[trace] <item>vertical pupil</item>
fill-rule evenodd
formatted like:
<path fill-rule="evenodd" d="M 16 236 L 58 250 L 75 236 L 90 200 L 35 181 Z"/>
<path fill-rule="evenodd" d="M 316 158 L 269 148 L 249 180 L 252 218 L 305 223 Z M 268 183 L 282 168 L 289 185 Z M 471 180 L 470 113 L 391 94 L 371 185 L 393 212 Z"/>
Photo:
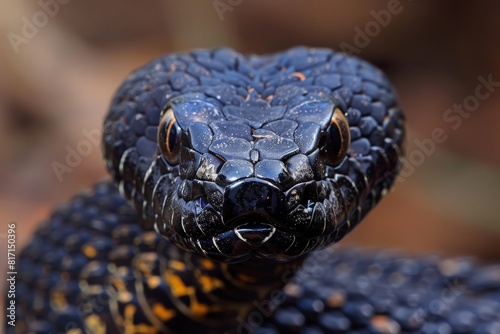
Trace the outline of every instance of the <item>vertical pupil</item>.
<path fill-rule="evenodd" d="M 175 122 L 175 118 L 173 117 L 172 117 L 169 122 L 167 126 L 167 136 L 166 141 L 167 151 L 172 154 L 175 148 L 176 143 L 179 133 L 178 135 L 178 130 L 176 126 L 174 126 Z"/>
<path fill-rule="evenodd" d="M 350 142 L 350 131 L 347 119 L 346 118 L 341 110 L 337 108 L 332 116 L 330 124 L 329 133 L 329 152 L 330 150 L 329 162 L 332 164 L 336 164 L 340 162 L 347 153 Z"/>
<path fill-rule="evenodd" d="M 330 134 L 330 144 L 332 147 L 332 151 L 338 156 L 342 154 L 341 149 L 342 151 L 342 136 L 340 132 L 339 127 L 335 123 L 331 125 Z"/>

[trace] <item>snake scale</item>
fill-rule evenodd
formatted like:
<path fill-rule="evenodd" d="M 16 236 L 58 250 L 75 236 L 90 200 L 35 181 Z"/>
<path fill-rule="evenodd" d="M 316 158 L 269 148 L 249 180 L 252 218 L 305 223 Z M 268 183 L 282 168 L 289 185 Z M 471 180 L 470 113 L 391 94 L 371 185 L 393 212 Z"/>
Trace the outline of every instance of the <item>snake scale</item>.
<path fill-rule="evenodd" d="M 470 259 L 411 258 L 386 252 L 330 247 L 351 231 L 389 190 L 401 164 L 404 119 L 392 86 L 381 71 L 361 59 L 329 50 L 300 47 L 271 55 L 245 56 L 229 49 L 201 50 L 162 57 L 133 72 L 118 90 L 104 123 L 103 148 L 106 165 L 114 181 L 102 181 L 57 209 L 31 240 L 18 259 L 16 290 L 17 327 L 7 326 L 7 333 L 184 333 L 424 333 L 449 334 L 453 333 L 500 334 L 500 267 L 481 265 Z"/>

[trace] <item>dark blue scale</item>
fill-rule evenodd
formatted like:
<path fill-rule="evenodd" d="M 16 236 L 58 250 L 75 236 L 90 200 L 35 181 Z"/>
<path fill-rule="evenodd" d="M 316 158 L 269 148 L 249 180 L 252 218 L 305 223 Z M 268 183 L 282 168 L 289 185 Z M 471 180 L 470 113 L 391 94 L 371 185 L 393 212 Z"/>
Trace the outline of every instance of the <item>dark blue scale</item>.
<path fill-rule="evenodd" d="M 260 159 L 265 160 L 267 159 L 272 160 L 283 160 L 299 152 L 299 148 L 296 143 L 289 139 L 282 138 L 277 136 L 268 136 L 270 137 L 258 138 L 254 146 L 255 150 L 259 151 Z"/>
<path fill-rule="evenodd" d="M 322 129 L 326 128 L 329 124 L 335 106 L 333 102 L 329 101 L 316 101 L 312 100 L 299 105 L 288 110 L 285 116 L 286 118 L 297 121 L 299 123 L 312 122 L 318 124 Z"/>
<path fill-rule="evenodd" d="M 310 164 L 308 157 L 301 154 L 297 154 L 292 157 L 286 160 L 285 164 L 289 173 L 293 180 L 297 183 L 310 180 L 314 178 L 314 173 Z"/>
<path fill-rule="evenodd" d="M 255 164 L 255 171 L 254 173 L 255 177 L 270 181 L 275 184 L 279 185 L 283 188 L 286 189 L 294 183 L 285 165 L 282 161 L 276 160 L 261 160 Z"/>
<path fill-rule="evenodd" d="M 204 182 L 203 184 L 207 200 L 216 210 L 220 210 L 222 206 L 223 198 L 223 191 L 219 186 L 212 182 Z"/>
<path fill-rule="evenodd" d="M 173 73 L 170 76 L 169 80 L 173 88 L 180 91 L 187 87 L 194 86 L 192 85 L 197 85 L 198 81 L 193 76 L 183 72 L 177 71 Z"/>
<path fill-rule="evenodd" d="M 294 134 L 297 127 L 298 127 L 298 123 L 297 122 L 286 119 L 281 119 L 283 120 L 277 120 L 269 122 L 262 126 L 262 130 L 268 130 L 281 137 L 287 139 L 293 139 Z"/>
<path fill-rule="evenodd" d="M 301 101 L 307 93 L 308 91 L 306 88 L 294 85 L 286 85 L 275 88 L 274 94 L 270 104 L 273 106 L 276 105 L 285 105 L 289 102 L 293 102 L 294 98 L 297 101 Z"/>
<path fill-rule="evenodd" d="M 234 182 L 244 178 L 248 178 L 254 175 L 254 167 L 252 163 L 246 160 L 230 160 L 223 165 L 218 174 L 216 181 L 217 184 L 224 186 L 234 183 Z"/>
<path fill-rule="evenodd" d="M 226 139 L 214 140 L 210 146 L 209 151 L 213 154 L 219 157 L 225 161 L 241 159 L 244 160 L 250 160 L 250 153 L 252 146 L 249 141 L 239 138 L 230 137 Z"/>
<path fill-rule="evenodd" d="M 304 122 L 306 123 L 301 123 L 295 131 L 293 139 L 299 148 L 301 154 L 306 154 L 306 155 L 310 153 L 317 148 L 320 137 L 321 127 L 317 123 L 311 122 Z"/>
<path fill-rule="evenodd" d="M 72 279 L 78 279 L 82 269 L 88 262 L 88 259 L 84 256 L 80 254 L 76 254 L 72 256 L 66 256 L 62 259 L 61 270 L 64 274 L 64 276 L 71 280 Z"/>
<path fill-rule="evenodd" d="M 202 65 L 208 68 L 212 69 L 212 72 L 223 72 L 226 68 L 224 63 L 214 58 L 212 58 L 208 55 L 204 54 L 206 55 L 200 56 L 196 56 L 198 62 Z"/>
<path fill-rule="evenodd" d="M 223 111 L 229 121 L 237 121 L 237 122 L 250 125 L 252 128 L 257 129 L 261 127 L 265 123 L 273 121 L 282 118 L 286 110 L 284 106 L 269 107 L 266 103 L 262 102 L 261 104 L 244 104 L 238 107 L 232 106 L 227 106 L 223 108 Z"/>
<path fill-rule="evenodd" d="M 212 128 L 214 135 L 215 140 L 219 140 L 231 137 L 240 138 L 249 141 L 253 140 L 251 127 L 249 125 L 238 122 L 232 121 L 222 121 L 218 122 L 216 121 L 208 125 Z"/>

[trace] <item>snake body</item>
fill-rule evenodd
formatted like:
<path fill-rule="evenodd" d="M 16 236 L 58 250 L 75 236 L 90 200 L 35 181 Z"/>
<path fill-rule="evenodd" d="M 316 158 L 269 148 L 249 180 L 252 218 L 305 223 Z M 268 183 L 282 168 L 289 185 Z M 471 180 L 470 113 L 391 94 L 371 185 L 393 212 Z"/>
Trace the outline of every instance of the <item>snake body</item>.
<path fill-rule="evenodd" d="M 297 48 L 267 56 L 245 56 L 228 49 L 204 50 L 161 57 L 132 73 L 117 92 L 104 123 L 103 147 L 105 162 L 114 180 L 101 182 L 57 210 L 20 255 L 17 287 L 18 333 L 246 333 L 500 333 L 500 268 L 480 266 L 465 260 L 416 259 L 329 247 L 350 232 L 389 190 L 400 166 L 404 133 L 403 117 L 392 87 L 381 71 L 358 58 L 324 49 Z"/>

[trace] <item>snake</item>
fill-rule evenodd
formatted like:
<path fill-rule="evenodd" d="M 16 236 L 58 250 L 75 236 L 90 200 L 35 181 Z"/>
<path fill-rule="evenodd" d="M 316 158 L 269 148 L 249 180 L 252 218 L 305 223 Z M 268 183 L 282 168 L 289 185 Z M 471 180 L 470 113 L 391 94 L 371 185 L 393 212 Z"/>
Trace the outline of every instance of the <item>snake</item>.
<path fill-rule="evenodd" d="M 261 333 L 383 333 L 471 333 L 500 334 L 500 267 L 465 258 L 417 257 L 381 250 L 369 250 L 334 245 L 350 232 L 390 190 L 401 167 L 405 134 L 404 117 L 394 89 L 382 70 L 355 56 L 320 48 L 297 47 L 277 53 L 264 55 L 245 55 L 226 48 L 170 54 L 154 60 L 130 74 L 115 94 L 103 125 L 102 150 L 111 179 L 100 181 L 57 208 L 22 251 L 17 260 L 15 327 L 7 324 L 6 333 Z"/>

